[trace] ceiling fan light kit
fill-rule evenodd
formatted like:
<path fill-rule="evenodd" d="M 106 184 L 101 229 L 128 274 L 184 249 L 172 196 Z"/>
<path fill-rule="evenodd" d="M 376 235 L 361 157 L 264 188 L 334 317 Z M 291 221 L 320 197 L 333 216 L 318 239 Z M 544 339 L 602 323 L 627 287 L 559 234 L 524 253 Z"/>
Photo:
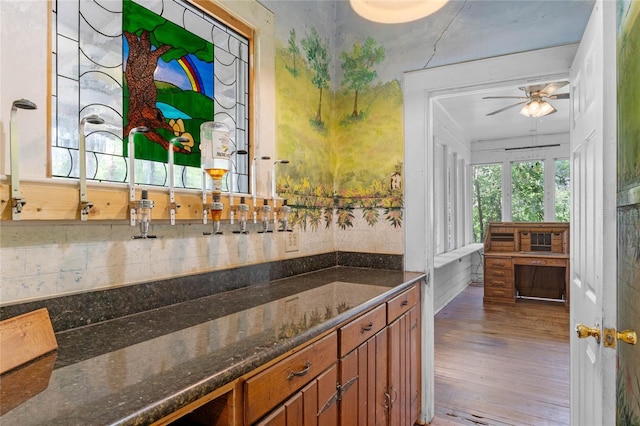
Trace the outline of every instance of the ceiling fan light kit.
<path fill-rule="evenodd" d="M 539 118 L 556 112 L 557 111 L 545 98 L 554 100 L 561 99 L 569 99 L 569 93 L 557 94 L 552 93 L 570 83 L 567 81 L 561 81 L 538 85 L 534 85 L 520 88 L 524 93 L 525 97 L 511 96 L 493 96 L 483 97 L 483 99 L 520 99 L 521 101 L 486 114 L 488 117 L 523 104 L 520 114 L 526 117 L 533 118 Z"/>
<path fill-rule="evenodd" d="M 534 99 L 525 104 L 521 110 L 520 109 L 520 114 L 526 117 L 535 118 L 542 117 L 556 112 L 557 110 L 548 102 L 544 100 Z"/>

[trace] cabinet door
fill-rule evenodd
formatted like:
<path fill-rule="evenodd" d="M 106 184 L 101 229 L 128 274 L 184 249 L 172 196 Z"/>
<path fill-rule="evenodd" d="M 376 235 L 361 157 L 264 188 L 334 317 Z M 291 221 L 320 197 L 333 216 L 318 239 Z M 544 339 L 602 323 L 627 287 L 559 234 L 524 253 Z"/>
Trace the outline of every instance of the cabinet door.
<path fill-rule="evenodd" d="M 419 395 L 418 382 L 420 376 L 419 355 L 419 307 L 415 306 L 389 325 L 389 384 L 385 395 L 389 409 L 389 426 L 409 426 L 414 424 L 418 414 Z"/>
<path fill-rule="evenodd" d="M 283 405 L 270 414 L 265 418 L 256 425 L 258 426 L 287 426 L 287 422 L 285 408 Z"/>
<path fill-rule="evenodd" d="M 338 378 L 337 366 L 335 364 L 324 372 L 258 423 L 259 426 L 334 426 L 338 424 L 338 411 L 337 404 L 338 392 L 337 388 Z"/>
<path fill-rule="evenodd" d="M 338 375 L 337 366 L 335 365 L 319 376 L 316 380 L 318 388 L 317 408 L 312 412 L 317 413 L 317 426 L 335 426 L 338 422 Z M 305 412 L 307 411 L 305 406 Z"/>
<path fill-rule="evenodd" d="M 344 426 L 356 426 L 387 425 L 387 418 L 385 392 L 387 385 L 387 332 L 385 328 L 353 351 L 348 354 L 340 360 L 340 381 L 342 388 L 341 399 L 339 407 L 340 415 L 340 424 Z"/>

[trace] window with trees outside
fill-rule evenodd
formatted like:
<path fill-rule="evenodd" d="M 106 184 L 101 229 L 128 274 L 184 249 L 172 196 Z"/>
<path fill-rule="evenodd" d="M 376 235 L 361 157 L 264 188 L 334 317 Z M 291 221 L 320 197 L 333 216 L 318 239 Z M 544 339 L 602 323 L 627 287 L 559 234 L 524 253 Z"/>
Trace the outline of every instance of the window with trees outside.
<path fill-rule="evenodd" d="M 541 222 L 545 220 L 544 209 L 544 162 L 540 161 L 529 161 L 527 162 L 514 162 L 511 164 L 512 190 L 512 221 L 517 222 Z"/>
<path fill-rule="evenodd" d="M 220 121 L 230 129 L 231 170 L 236 192 L 249 192 L 248 155 L 238 155 L 238 151 L 249 151 L 249 121 L 251 34 L 250 28 L 234 28 L 209 13 L 216 6 L 207 6 L 207 12 L 184 0 L 125 0 L 108 2 L 108 7 L 99 2 L 78 0 L 51 1 L 52 32 L 51 123 L 51 173 L 53 177 L 79 178 L 79 122 L 93 114 L 104 119 L 104 124 L 86 124 L 87 179 L 108 182 L 126 182 L 129 157 L 127 139 L 132 127 L 148 127 L 149 133 L 135 135 L 135 172 L 136 184 L 168 186 L 168 145 L 175 145 L 175 187 L 200 189 L 203 181 L 200 166 L 200 125 L 207 121 Z M 223 190 L 228 191 L 228 181 L 223 183 Z"/>
<path fill-rule="evenodd" d="M 557 159 L 555 162 L 555 220 L 561 222 L 570 222 L 570 164 L 568 159 Z"/>
<path fill-rule="evenodd" d="M 551 221 L 568 222 L 570 218 L 570 164 L 568 159 L 546 159 L 547 166 L 554 169 L 548 171 L 549 176 L 554 177 L 553 181 L 545 182 L 545 160 L 477 165 L 472 166 L 473 230 L 474 242 L 483 242 L 487 224 L 504 220 L 518 222 L 532 222 Z M 512 201 L 511 212 L 511 218 L 503 218 L 503 188 L 510 193 Z M 511 183 L 510 187 L 503 184 L 503 164 L 511 164 Z M 545 209 L 545 203 L 553 201 L 549 208 Z M 544 196 L 553 192 L 553 198 Z"/>
<path fill-rule="evenodd" d="M 473 230 L 474 242 L 483 242 L 488 222 L 502 221 L 502 164 L 473 165 L 473 168 Z"/>

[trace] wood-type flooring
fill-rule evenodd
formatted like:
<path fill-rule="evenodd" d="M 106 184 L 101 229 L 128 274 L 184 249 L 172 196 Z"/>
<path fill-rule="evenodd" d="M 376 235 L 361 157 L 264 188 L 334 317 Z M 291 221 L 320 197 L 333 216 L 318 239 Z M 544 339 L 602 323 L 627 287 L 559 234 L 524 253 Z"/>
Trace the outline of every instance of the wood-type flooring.
<path fill-rule="evenodd" d="M 569 329 L 569 312 L 563 303 L 520 300 L 514 305 L 483 305 L 483 286 L 472 284 L 435 316 L 435 417 L 431 425 L 440 426 L 473 425 L 569 425 Z"/>

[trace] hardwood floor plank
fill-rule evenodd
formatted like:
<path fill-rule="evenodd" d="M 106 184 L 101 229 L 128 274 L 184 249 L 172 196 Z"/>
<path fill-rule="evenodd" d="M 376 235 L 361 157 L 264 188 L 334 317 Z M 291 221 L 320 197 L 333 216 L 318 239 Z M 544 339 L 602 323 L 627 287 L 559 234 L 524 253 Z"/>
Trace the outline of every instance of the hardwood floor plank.
<path fill-rule="evenodd" d="M 502 305 L 483 305 L 483 286 L 470 286 L 435 316 L 435 417 L 432 426 L 479 425 L 497 426 L 510 425 L 569 425 L 569 313 L 563 304 L 535 301 L 519 301 L 514 306 Z"/>

